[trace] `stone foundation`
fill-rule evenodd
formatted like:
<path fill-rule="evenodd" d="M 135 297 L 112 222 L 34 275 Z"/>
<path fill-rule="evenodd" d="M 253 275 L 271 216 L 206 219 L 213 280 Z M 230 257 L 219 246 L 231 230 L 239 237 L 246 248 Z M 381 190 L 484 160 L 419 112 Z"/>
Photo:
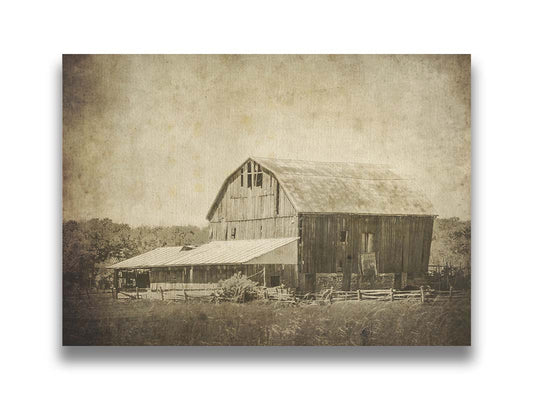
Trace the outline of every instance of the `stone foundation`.
<path fill-rule="evenodd" d="M 395 278 L 394 273 L 382 273 L 372 278 L 368 277 L 363 277 L 358 274 L 351 274 L 350 290 L 365 289 L 387 289 L 394 288 L 395 282 Z M 342 290 L 343 274 L 341 273 L 316 273 L 316 291 L 333 288 L 335 290 Z"/>
<path fill-rule="evenodd" d="M 320 291 L 325 289 L 329 289 L 333 287 L 334 290 L 342 290 L 343 273 L 316 273 L 316 291 Z"/>
<path fill-rule="evenodd" d="M 425 276 L 417 276 L 413 277 L 408 277 L 407 281 L 407 285 L 406 285 L 401 288 L 405 288 L 412 289 L 419 288 L 420 286 L 424 286 L 428 285 L 428 282 Z"/>

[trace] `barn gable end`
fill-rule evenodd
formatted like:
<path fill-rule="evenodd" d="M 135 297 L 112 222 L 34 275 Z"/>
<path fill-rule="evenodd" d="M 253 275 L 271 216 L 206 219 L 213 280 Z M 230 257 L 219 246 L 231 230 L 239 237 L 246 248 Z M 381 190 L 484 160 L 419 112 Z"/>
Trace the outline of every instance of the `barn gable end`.
<path fill-rule="evenodd" d="M 297 236 L 296 217 L 297 213 L 291 201 L 283 187 L 273 172 L 263 167 L 261 163 L 257 162 L 250 158 L 228 177 L 225 181 L 208 213 L 208 218 L 210 222 L 210 239 L 215 240 L 231 240 L 256 239 Z"/>

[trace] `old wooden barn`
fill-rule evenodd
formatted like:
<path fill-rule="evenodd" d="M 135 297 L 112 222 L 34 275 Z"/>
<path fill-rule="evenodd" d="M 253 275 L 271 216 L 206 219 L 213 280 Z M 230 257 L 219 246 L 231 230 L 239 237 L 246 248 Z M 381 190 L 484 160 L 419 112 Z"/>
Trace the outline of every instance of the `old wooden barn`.
<path fill-rule="evenodd" d="M 402 287 L 427 273 L 434 217 L 432 205 L 410 180 L 403 179 L 384 165 L 286 160 L 252 157 L 247 160 L 226 178 L 207 214 L 210 226 L 210 243 L 176 255 L 172 260 L 156 263 L 150 267 L 150 286 L 195 283 L 215 283 L 239 271 L 268 286 L 283 285 L 305 291 L 311 291 L 332 286 L 345 290 L 368 286 Z"/>

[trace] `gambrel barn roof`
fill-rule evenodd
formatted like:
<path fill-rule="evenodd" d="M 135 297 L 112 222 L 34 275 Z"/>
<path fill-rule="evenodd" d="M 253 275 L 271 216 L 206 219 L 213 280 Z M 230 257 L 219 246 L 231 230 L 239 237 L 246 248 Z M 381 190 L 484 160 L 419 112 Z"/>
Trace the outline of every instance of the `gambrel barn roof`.
<path fill-rule="evenodd" d="M 379 164 L 348 163 L 340 162 L 323 162 L 251 157 L 244 164 L 249 161 L 254 161 L 260 165 L 262 169 L 271 172 L 278 181 L 297 212 L 304 213 L 339 213 L 381 215 L 435 215 L 432 204 L 411 180 L 400 177 L 387 166 Z M 208 213 L 207 219 L 211 219 L 231 177 L 240 171 L 241 166 L 226 179 Z"/>

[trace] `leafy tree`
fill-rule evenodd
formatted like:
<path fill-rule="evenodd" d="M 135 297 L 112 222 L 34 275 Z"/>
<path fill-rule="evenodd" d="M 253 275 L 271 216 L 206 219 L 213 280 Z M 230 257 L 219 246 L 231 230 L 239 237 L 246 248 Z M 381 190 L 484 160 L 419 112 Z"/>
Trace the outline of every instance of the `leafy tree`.
<path fill-rule="evenodd" d="M 63 277 L 65 290 L 75 290 L 81 287 L 91 287 L 95 285 L 99 267 L 115 263 L 161 246 L 178 246 L 186 244 L 201 244 L 207 241 L 207 228 L 201 228 L 193 226 L 151 227 L 144 226 L 133 228 L 126 224 L 115 223 L 110 219 L 93 219 L 86 221 L 64 221 L 63 226 Z"/>
<path fill-rule="evenodd" d="M 450 236 L 453 238 L 452 252 L 460 257 L 464 260 L 464 265 L 468 267 L 470 266 L 471 248 L 471 225 L 469 224 L 456 231 L 453 231 Z"/>
<path fill-rule="evenodd" d="M 470 221 L 464 221 L 457 218 L 439 218 L 435 220 L 431 248 L 430 263 L 443 265 L 446 263 L 456 266 L 461 266 L 466 267 L 470 266 L 470 259 L 471 225 Z"/>

